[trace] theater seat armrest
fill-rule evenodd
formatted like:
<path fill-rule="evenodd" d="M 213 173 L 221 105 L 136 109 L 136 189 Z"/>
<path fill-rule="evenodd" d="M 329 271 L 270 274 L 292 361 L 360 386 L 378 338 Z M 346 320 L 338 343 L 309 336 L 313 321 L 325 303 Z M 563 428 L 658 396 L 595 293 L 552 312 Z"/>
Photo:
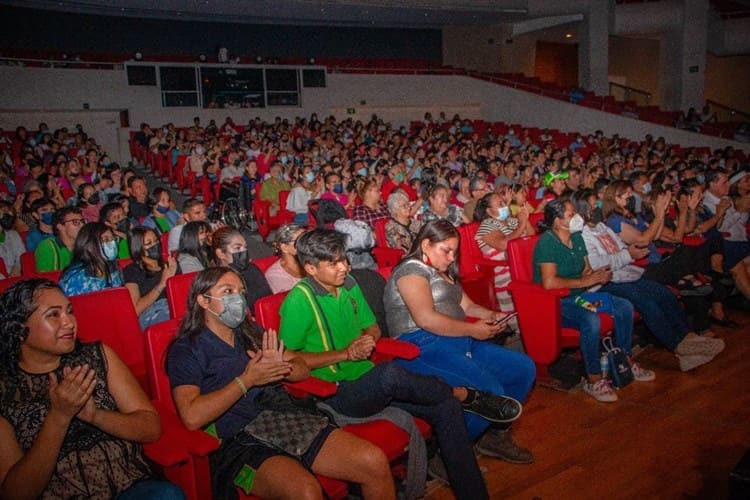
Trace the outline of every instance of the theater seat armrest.
<path fill-rule="evenodd" d="M 175 437 L 191 455 L 205 456 L 219 448 L 219 441 L 214 437 L 201 430 L 190 430 L 186 428 L 174 410 L 157 401 L 152 401 L 160 416 L 162 428 L 162 438 L 166 434 Z"/>
<path fill-rule="evenodd" d="M 399 358 L 407 360 L 412 360 L 419 356 L 420 350 L 416 345 L 406 342 L 390 338 L 380 338 L 376 344 L 375 351 L 378 355 L 384 357 Z"/>
<path fill-rule="evenodd" d="M 310 377 L 304 380 L 296 382 L 284 382 L 286 389 L 293 395 L 297 397 L 303 397 L 306 395 L 311 395 L 326 398 L 334 395 L 337 389 L 335 384 L 315 377 Z"/>

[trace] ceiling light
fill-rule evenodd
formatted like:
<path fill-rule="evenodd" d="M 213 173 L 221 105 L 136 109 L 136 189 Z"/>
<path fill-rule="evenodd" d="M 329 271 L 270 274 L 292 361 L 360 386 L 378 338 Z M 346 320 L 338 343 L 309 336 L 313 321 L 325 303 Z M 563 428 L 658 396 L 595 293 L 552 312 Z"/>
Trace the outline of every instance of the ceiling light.
<path fill-rule="evenodd" d="M 566 33 L 564 37 L 569 39 L 573 37 L 573 34 L 571 33 Z"/>

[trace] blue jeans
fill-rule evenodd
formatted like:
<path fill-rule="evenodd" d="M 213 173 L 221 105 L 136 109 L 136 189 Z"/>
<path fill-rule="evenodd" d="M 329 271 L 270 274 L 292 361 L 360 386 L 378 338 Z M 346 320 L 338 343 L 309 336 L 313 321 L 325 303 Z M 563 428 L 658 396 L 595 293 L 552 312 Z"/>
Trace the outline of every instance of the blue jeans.
<path fill-rule="evenodd" d="M 139 324 L 143 332 L 150 326 L 170 319 L 170 313 L 167 300 L 165 297 L 157 300 L 140 314 L 139 319 Z"/>
<path fill-rule="evenodd" d="M 353 417 L 366 417 L 377 413 L 391 404 L 429 422 L 435 434 L 450 480 L 452 490 L 458 499 L 486 499 L 488 494 L 463 422 L 461 404 L 453 396 L 451 386 L 437 378 L 412 373 L 396 363 L 380 363 L 357 380 L 340 382 L 337 393 L 326 402 L 338 412 Z"/>
<path fill-rule="evenodd" d="M 178 487 L 170 482 L 157 480 L 143 480 L 135 483 L 117 496 L 117 500 L 183 500 L 186 498 L 182 490 Z"/>
<path fill-rule="evenodd" d="M 601 326 L 598 314 L 574 303 L 577 296 L 569 296 L 561 299 L 562 326 L 579 330 L 580 334 L 580 345 L 587 375 L 596 375 L 600 373 L 600 344 Z M 613 310 L 613 316 L 615 327 L 615 336 L 616 344 L 625 351 L 627 355 L 631 354 L 632 343 L 633 315 L 634 310 L 633 306 L 629 301 L 612 295 Z"/>
<path fill-rule="evenodd" d="M 654 336 L 669 350 L 673 351 L 690 330 L 686 317 L 675 296 L 668 288 L 656 282 L 643 278 L 631 282 L 617 283 L 611 282 L 604 286 L 601 290 L 628 300 L 641 315 L 646 325 Z"/>
<path fill-rule="evenodd" d="M 401 335 L 397 339 L 416 344 L 420 349 L 420 356 L 411 361 L 399 360 L 398 363 L 417 373 L 437 376 L 455 387 L 469 387 L 499 396 L 509 396 L 521 401 L 525 400 L 534 383 L 536 372 L 535 365 L 527 355 L 484 341 L 478 341 L 469 337 L 449 337 L 437 335 L 424 330 L 417 331 Z M 465 413 L 464 416 L 470 439 L 475 440 L 489 427 L 490 422 L 476 414 Z"/>

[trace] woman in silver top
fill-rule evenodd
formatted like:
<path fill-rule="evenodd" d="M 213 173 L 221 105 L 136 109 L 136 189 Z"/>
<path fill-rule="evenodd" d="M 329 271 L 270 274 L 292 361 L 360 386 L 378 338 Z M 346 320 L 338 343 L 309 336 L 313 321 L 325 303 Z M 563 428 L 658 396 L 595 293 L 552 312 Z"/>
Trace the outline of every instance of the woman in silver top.
<path fill-rule="evenodd" d="M 400 361 L 411 370 L 420 373 L 439 376 L 452 385 L 467 386 L 521 401 L 526 398 L 533 385 L 535 377 L 535 365 L 526 355 L 506 349 L 488 341 L 504 329 L 508 314 L 489 310 L 473 302 L 463 290 L 458 279 L 457 264 L 459 245 L 458 230 L 448 220 L 437 220 L 428 223 L 422 228 L 405 258 L 394 270 L 386 286 L 384 300 L 388 325 L 391 335 L 420 347 L 421 355 L 412 361 Z M 508 426 L 493 424 L 473 414 L 466 414 L 466 421 L 470 436 L 475 439 L 481 436 L 477 444 L 477 450 L 486 455 L 496 457 L 512 463 L 530 463 L 534 460 L 531 452 L 513 444 Z M 467 320 L 467 316 L 479 319 L 474 322 Z"/>

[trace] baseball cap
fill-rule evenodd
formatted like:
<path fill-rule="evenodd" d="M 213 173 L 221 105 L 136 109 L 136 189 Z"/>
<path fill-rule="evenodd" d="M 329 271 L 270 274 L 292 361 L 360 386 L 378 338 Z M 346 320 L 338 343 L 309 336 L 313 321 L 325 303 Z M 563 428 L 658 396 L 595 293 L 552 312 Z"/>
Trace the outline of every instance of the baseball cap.
<path fill-rule="evenodd" d="M 566 180 L 570 177 L 568 172 L 547 172 L 544 177 L 544 186 L 547 187 L 556 179 Z"/>

